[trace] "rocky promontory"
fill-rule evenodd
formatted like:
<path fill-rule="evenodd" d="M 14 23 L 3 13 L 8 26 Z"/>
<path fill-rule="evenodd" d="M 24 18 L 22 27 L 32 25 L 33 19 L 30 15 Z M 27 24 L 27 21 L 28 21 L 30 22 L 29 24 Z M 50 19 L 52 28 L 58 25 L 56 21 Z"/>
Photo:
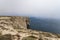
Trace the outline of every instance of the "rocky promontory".
<path fill-rule="evenodd" d="M 60 34 L 55 34 L 47 32 L 40 31 L 29 29 L 29 24 L 30 26 L 29 21 L 29 17 L 15 16 L 0 16 L 0 40 L 60 40 Z"/>

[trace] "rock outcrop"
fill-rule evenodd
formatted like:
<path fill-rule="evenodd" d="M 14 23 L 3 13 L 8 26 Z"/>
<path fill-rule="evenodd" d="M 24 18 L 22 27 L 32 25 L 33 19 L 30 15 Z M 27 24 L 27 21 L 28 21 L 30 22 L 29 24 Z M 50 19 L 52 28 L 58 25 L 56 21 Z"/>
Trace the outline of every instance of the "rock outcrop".
<path fill-rule="evenodd" d="M 60 34 L 55 34 L 47 32 L 39 31 L 34 30 L 30 29 L 29 28 L 29 24 L 30 26 L 29 22 L 29 18 L 28 17 L 24 17 L 14 16 L 0 16 L 0 40 L 60 40 Z"/>

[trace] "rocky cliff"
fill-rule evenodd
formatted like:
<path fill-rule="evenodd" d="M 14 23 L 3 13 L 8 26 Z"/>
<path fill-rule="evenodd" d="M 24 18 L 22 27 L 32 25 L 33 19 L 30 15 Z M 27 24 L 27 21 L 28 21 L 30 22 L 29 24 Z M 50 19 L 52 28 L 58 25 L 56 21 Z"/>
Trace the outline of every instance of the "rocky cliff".
<path fill-rule="evenodd" d="M 0 40 L 60 40 L 60 34 L 55 34 L 47 32 L 39 31 L 34 30 L 30 29 L 29 28 L 29 24 L 30 26 L 29 22 L 29 18 L 28 17 L 24 17 L 14 16 L 0 16 Z"/>

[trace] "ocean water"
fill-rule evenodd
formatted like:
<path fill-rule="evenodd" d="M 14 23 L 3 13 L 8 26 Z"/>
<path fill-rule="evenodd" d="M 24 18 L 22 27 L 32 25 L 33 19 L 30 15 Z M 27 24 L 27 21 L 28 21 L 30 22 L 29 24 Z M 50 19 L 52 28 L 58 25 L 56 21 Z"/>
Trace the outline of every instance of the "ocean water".
<path fill-rule="evenodd" d="M 60 33 L 60 20 L 56 19 L 48 19 L 42 18 L 44 19 L 40 18 L 30 17 L 30 29 L 42 31 L 54 33 Z"/>

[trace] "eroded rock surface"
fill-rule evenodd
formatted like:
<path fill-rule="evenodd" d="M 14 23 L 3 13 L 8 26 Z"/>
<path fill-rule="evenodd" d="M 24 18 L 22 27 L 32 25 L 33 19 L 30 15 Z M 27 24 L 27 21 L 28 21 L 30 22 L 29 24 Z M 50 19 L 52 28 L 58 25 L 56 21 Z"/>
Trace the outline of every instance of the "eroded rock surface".
<path fill-rule="evenodd" d="M 28 29 L 30 24 L 29 23 L 29 18 L 28 17 L 24 17 L 12 16 L 0 16 L 0 40 L 60 40 L 60 34 L 55 34 L 47 32 L 39 31 L 34 30 L 30 29 Z"/>

